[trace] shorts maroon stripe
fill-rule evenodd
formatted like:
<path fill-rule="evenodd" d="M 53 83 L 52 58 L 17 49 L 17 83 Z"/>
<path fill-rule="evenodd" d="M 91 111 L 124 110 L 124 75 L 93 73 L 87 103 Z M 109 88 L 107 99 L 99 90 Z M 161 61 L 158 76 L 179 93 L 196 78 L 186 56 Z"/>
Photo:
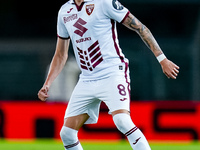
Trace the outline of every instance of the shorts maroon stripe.
<path fill-rule="evenodd" d="M 133 128 L 126 133 L 124 134 L 127 136 L 128 136 L 134 132 L 139 128 L 135 127 Z"/>
<path fill-rule="evenodd" d="M 80 142 L 79 141 L 75 143 L 67 146 L 63 146 L 67 149 L 70 148 L 77 146 Z"/>

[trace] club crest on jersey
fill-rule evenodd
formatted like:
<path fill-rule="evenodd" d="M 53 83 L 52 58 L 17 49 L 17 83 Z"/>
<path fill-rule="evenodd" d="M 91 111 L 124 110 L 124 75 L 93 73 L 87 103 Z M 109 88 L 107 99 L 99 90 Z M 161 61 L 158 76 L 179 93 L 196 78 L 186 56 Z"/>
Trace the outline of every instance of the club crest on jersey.
<path fill-rule="evenodd" d="M 86 5 L 86 13 L 89 15 L 91 15 L 94 9 L 94 4 L 89 4 L 91 5 Z"/>
<path fill-rule="evenodd" d="M 121 6 L 121 4 L 118 0 L 114 0 L 112 1 L 113 7 L 117 10 L 122 10 L 124 8 L 122 4 Z"/>

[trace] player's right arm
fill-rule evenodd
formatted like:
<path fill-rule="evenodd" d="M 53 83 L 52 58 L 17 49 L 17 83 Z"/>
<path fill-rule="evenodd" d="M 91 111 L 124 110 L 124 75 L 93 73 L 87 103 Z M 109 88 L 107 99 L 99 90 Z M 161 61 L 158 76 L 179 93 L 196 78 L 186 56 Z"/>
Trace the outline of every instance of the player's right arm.
<path fill-rule="evenodd" d="M 45 82 L 43 86 L 39 91 L 38 94 L 38 98 L 42 101 L 44 101 L 49 97 L 48 92 L 49 89 L 52 83 L 62 70 L 67 60 L 68 56 L 68 51 L 69 47 L 70 39 L 62 39 L 58 37 L 57 43 L 56 50 L 51 63 L 50 66 L 48 74 Z"/>

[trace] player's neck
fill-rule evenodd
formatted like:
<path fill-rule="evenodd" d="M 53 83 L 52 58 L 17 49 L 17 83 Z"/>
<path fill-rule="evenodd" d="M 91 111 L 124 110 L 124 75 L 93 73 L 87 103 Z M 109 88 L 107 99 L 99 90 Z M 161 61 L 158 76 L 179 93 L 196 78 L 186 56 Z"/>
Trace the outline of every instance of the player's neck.
<path fill-rule="evenodd" d="M 74 0 L 77 5 L 80 6 L 82 3 L 83 2 L 85 1 L 83 0 Z"/>

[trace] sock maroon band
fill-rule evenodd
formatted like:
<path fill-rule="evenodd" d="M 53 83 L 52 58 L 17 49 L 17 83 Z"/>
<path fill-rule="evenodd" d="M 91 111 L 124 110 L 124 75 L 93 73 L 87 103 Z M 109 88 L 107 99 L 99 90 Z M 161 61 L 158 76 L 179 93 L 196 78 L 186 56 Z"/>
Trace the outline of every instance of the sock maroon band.
<path fill-rule="evenodd" d="M 64 146 L 66 149 L 71 148 L 77 146 L 80 142 L 79 141 L 75 143 L 70 145 Z"/>
<path fill-rule="evenodd" d="M 139 128 L 135 127 L 133 128 L 124 134 L 127 136 L 128 136 L 134 132 Z"/>

